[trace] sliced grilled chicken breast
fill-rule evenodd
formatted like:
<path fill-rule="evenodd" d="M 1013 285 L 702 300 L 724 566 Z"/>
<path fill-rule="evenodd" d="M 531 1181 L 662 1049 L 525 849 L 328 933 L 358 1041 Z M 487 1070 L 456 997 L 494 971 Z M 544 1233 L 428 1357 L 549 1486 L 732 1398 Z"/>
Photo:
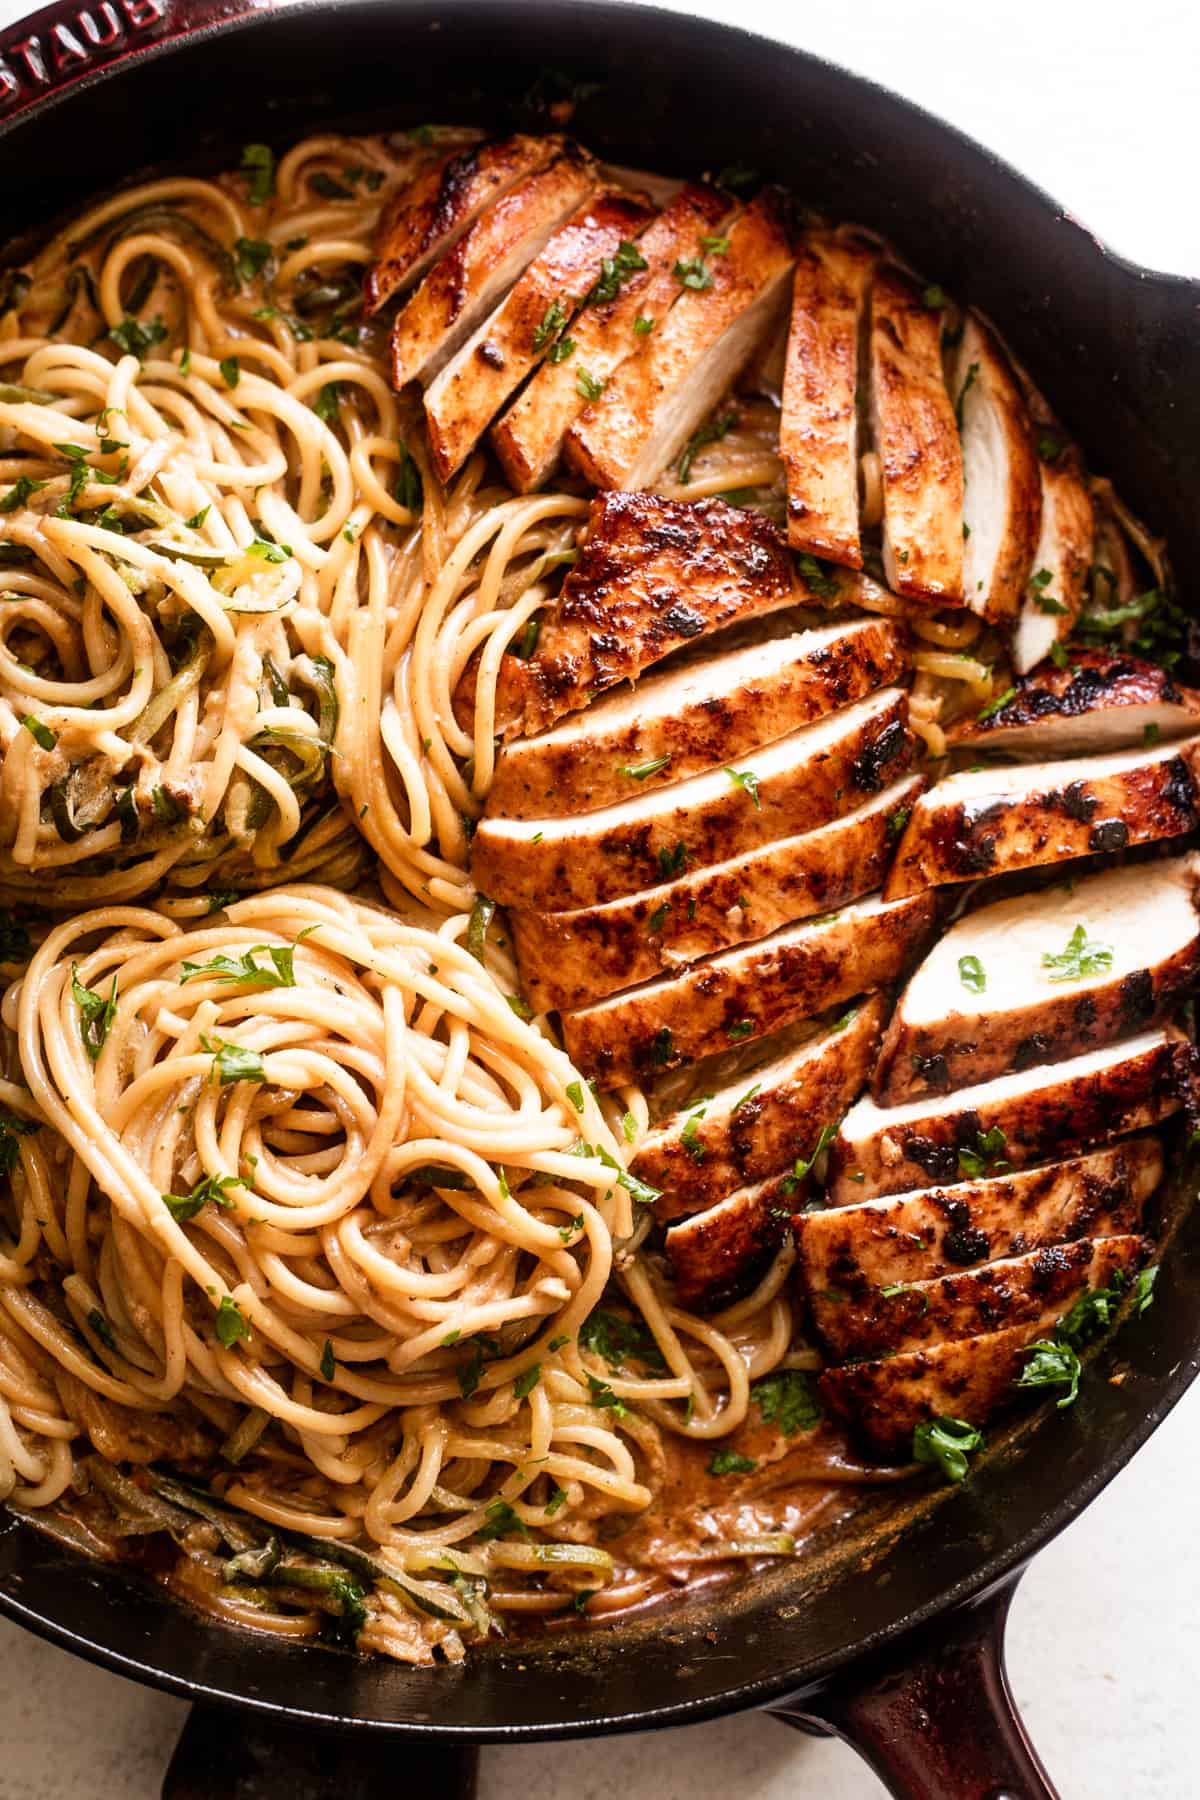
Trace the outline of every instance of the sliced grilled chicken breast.
<path fill-rule="evenodd" d="M 906 1457 L 910 1454 L 916 1425 L 939 1416 L 959 1417 L 979 1426 L 999 1408 L 1018 1397 L 1013 1387 L 1023 1371 L 1027 1346 L 1048 1333 L 1084 1290 L 1109 1286 L 1119 1272 L 1129 1277 L 1147 1256 L 1144 1240 L 1130 1237 L 1104 1240 L 1085 1267 L 1070 1271 L 1041 1314 L 1028 1322 L 903 1354 L 824 1370 L 819 1380 L 819 1390 L 829 1407 L 852 1423 L 875 1451 L 886 1456 Z"/>
<path fill-rule="evenodd" d="M 506 734 L 538 732 L 608 688 L 630 679 L 685 644 L 738 620 L 754 618 L 791 604 L 798 594 L 787 553 L 774 528 L 760 516 L 717 500 L 686 504 L 647 494 L 604 494 L 592 501 L 587 539 L 564 584 L 560 604 L 544 626 L 534 655 L 525 660 L 509 655 L 503 659 L 496 695 L 496 726 Z"/>
<path fill-rule="evenodd" d="M 829 1198 L 836 1205 L 996 1171 L 995 1163 L 1019 1168 L 1051 1156 L 1059 1157 L 1151 1125 L 1179 1109 L 1182 1095 L 1190 1080 L 1191 1045 L 1174 1027 L 1163 1027 L 1057 1064 L 1039 1066 L 944 1096 L 885 1109 L 866 1096 L 849 1112 L 830 1148 Z"/>
<path fill-rule="evenodd" d="M 759 939 L 789 923 L 838 906 L 876 887 L 889 859 L 891 837 L 908 804 L 898 783 L 872 801 L 825 828 L 770 846 L 711 871 L 700 871 L 647 893 L 600 906 L 562 913 L 513 913 L 511 923 L 524 988 L 539 1010 L 572 1009 L 732 945 Z"/>
<path fill-rule="evenodd" d="M 577 316 L 566 336 L 575 348 L 560 361 L 546 361 L 491 432 L 494 448 L 510 484 L 519 492 L 529 492 L 543 485 L 558 465 L 565 435 L 589 403 L 579 373 L 585 369 L 591 384 L 606 384 L 622 363 L 642 350 L 648 337 L 657 329 L 681 291 L 674 269 L 678 261 L 690 258 L 703 236 L 719 233 L 730 215 L 729 199 L 714 188 L 690 185 L 676 193 L 636 242 L 644 267 L 628 271 L 610 297 L 596 299 Z"/>
<path fill-rule="evenodd" d="M 877 273 L 872 291 L 870 323 L 871 411 L 874 446 L 880 460 L 882 491 L 882 549 L 888 584 L 897 594 L 942 604 L 963 600 L 963 467 L 955 411 L 946 390 L 941 357 L 941 310 L 926 305 L 908 277 L 888 266 Z"/>
<path fill-rule="evenodd" d="M 838 1288 L 813 1294 L 809 1311 L 814 1327 L 831 1356 L 841 1359 L 909 1353 L 922 1347 L 967 1338 L 1037 1321 L 1060 1293 L 1076 1285 L 1079 1274 L 1098 1257 L 1107 1257 L 1112 1241 L 1084 1239 L 1033 1250 L 967 1270 L 913 1283 L 893 1283 L 859 1298 L 849 1299 Z"/>
<path fill-rule="evenodd" d="M 626 894 L 657 886 L 689 869 L 727 863 L 768 843 L 819 828 L 880 787 L 885 773 L 903 769 L 911 752 L 905 691 L 888 688 L 754 752 L 739 769 L 730 765 L 577 817 L 530 820 L 482 819 L 472 843 L 472 876 L 480 890 L 509 906 L 560 911 L 602 904 Z"/>
<path fill-rule="evenodd" d="M 787 282 L 794 261 L 781 202 L 768 190 L 739 215 L 718 242 L 697 240 L 692 255 L 677 260 L 681 293 L 671 309 L 644 340 L 640 354 L 623 362 L 568 432 L 564 448 L 569 464 L 600 488 L 646 488 L 675 459 L 772 330 L 787 302 Z"/>
<path fill-rule="evenodd" d="M 841 1019 L 823 1029 L 816 1021 L 798 1043 L 757 1067 L 753 1066 L 701 1103 L 675 1113 L 656 1126 L 638 1147 L 631 1164 L 632 1173 L 660 1191 L 654 1216 L 662 1223 L 706 1208 L 735 1188 L 787 1170 L 796 1157 L 811 1148 L 822 1128 L 841 1114 L 865 1081 L 885 1015 L 883 997 L 873 994 Z"/>
<path fill-rule="evenodd" d="M 747 752 L 810 723 L 833 709 L 851 704 L 906 672 L 909 651 L 902 628 L 884 618 L 857 620 L 729 645 L 722 641 L 685 656 L 636 684 L 621 687 L 581 713 L 536 737 L 515 740 L 500 751 L 486 814 L 515 819 L 590 812 L 738 759 Z"/>
<path fill-rule="evenodd" d="M 1080 455 L 1056 429 L 1047 424 L 1036 427 L 1042 497 L 1040 531 L 1032 568 L 1013 638 L 1013 662 L 1018 673 L 1026 673 L 1047 657 L 1056 642 L 1068 639 L 1082 606 L 1088 570 L 1093 558 L 1094 530 L 1093 508 Z"/>
<path fill-rule="evenodd" d="M 397 390 L 416 378 L 428 383 L 445 364 L 596 185 L 596 168 L 589 155 L 565 139 L 551 160 L 495 199 L 448 251 L 439 258 L 396 315 L 390 341 L 392 383 Z"/>
<path fill-rule="evenodd" d="M 1062 669 L 1047 661 L 1017 681 L 1008 700 L 985 718 L 962 720 L 946 736 L 955 745 L 977 745 L 1025 757 L 1043 758 L 1108 751 L 1174 738 L 1200 730 L 1200 692 L 1178 685 L 1161 666 L 1130 655 L 1098 649 L 1075 648 Z"/>
<path fill-rule="evenodd" d="M 951 367 L 950 388 L 957 397 L 963 465 L 963 593 L 967 606 L 987 619 L 1008 619 L 1018 612 L 1032 569 L 1041 526 L 1042 486 L 1033 428 L 1023 396 L 1003 348 L 989 328 L 975 314 L 968 314 Z"/>
<path fill-rule="evenodd" d="M 1159 748 L 1126 752 L 1083 760 L 966 771 L 948 777 L 915 803 L 884 890 L 888 898 L 917 891 L 926 885 L 961 882 L 1007 871 L 1054 863 L 1182 835 L 1197 824 L 1196 770 L 1200 767 L 1200 737 Z"/>
<path fill-rule="evenodd" d="M 1161 1142 L 1148 1133 L 1084 1155 L 1003 1175 L 967 1180 L 907 1194 L 798 1214 L 793 1221 L 802 1283 L 810 1295 L 833 1289 L 856 1302 L 883 1287 L 920 1282 L 969 1266 L 1084 1237 L 1123 1235 L 1140 1229 L 1145 1206 L 1162 1178 L 1164 1163 Z"/>
<path fill-rule="evenodd" d="M 370 315 L 393 295 L 416 283 L 437 256 L 450 249 L 486 208 L 520 180 L 545 167 L 563 143 L 561 139 L 517 135 L 506 139 L 469 145 L 441 157 L 398 191 L 382 211 L 377 233 L 376 258 L 365 278 L 365 308 Z"/>
<path fill-rule="evenodd" d="M 888 905 L 876 896 L 814 921 L 791 925 L 766 938 L 696 963 L 684 974 L 634 988 L 561 1018 L 566 1048 L 576 1066 L 608 1087 L 766 1035 L 862 991 L 880 988 L 896 980 L 927 940 L 936 916 L 932 895 Z M 903 805 L 903 786 L 892 790 Z"/>
<path fill-rule="evenodd" d="M 677 1298 L 682 1306 L 710 1311 L 730 1303 L 751 1288 L 786 1238 L 798 1183 L 791 1173 L 738 1189 L 715 1204 L 671 1226 L 665 1234 L 665 1246 L 675 1278 Z"/>
<path fill-rule="evenodd" d="M 602 262 L 619 254 L 638 257 L 637 246 L 630 243 L 654 216 L 646 198 L 603 187 L 590 196 L 552 237 L 493 312 L 468 339 L 429 385 L 424 402 L 432 457 L 439 477 L 447 482 L 468 457 L 490 422 L 541 359 L 558 355 L 573 342 L 566 328 L 602 275 Z"/>
<path fill-rule="evenodd" d="M 862 566 L 859 509 L 858 355 L 867 291 L 877 252 L 853 241 L 826 234 L 812 234 L 797 252 L 778 442 L 786 470 L 788 535 L 791 547 L 858 568 Z"/>
<path fill-rule="evenodd" d="M 962 916 L 940 940 L 908 983 L 886 1032 L 873 1083 L 875 1099 L 885 1105 L 983 1082 L 996 1075 L 1072 1056 L 1148 1027 L 1193 987 L 1200 969 L 1200 919 L 1195 902 L 1200 860 L 1191 855 L 1116 868 L 1081 881 L 1000 901 Z"/>

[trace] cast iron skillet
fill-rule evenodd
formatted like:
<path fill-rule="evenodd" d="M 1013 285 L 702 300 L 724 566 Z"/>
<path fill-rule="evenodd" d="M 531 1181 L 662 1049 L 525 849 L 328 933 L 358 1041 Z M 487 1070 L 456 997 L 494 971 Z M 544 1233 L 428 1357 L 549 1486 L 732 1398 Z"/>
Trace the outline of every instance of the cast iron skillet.
<path fill-rule="evenodd" d="M 216 162 L 245 139 L 283 143 L 323 123 L 410 125 L 429 119 L 531 124 L 569 78 L 595 85 L 573 120 L 582 139 L 614 160 L 689 174 L 738 162 L 784 181 L 813 203 L 886 232 L 928 276 L 991 312 L 1091 454 L 1132 506 L 1168 537 L 1185 589 L 1200 573 L 1200 285 L 1145 272 L 1116 259 L 1041 193 L 970 141 L 885 91 L 798 52 L 738 31 L 609 0 L 447 0 L 397 5 L 327 0 L 90 0 L 51 6 L 0 38 L 1 242 L 32 231 L 149 165 Z M 469 1791 L 477 1743 L 645 1729 L 757 1706 L 806 1729 L 837 1732 L 854 1742 L 896 1794 L 948 1800 L 1054 1795 L 1014 1713 L 1003 1670 L 1002 1621 L 1022 1566 L 1107 1484 L 1186 1389 L 1200 1361 L 1200 1224 L 1185 1196 L 1152 1311 L 1100 1352 L 1075 1409 L 1039 1419 L 953 1492 L 885 1491 L 813 1560 L 653 1619 L 485 1652 L 458 1669 L 417 1670 L 292 1648 L 195 1620 L 117 1570 L 84 1563 L 9 1517 L 0 1529 L 0 1607 L 12 1618 L 78 1654 L 197 1702 L 167 1778 L 166 1794 L 357 1799 L 402 1779 Z"/>

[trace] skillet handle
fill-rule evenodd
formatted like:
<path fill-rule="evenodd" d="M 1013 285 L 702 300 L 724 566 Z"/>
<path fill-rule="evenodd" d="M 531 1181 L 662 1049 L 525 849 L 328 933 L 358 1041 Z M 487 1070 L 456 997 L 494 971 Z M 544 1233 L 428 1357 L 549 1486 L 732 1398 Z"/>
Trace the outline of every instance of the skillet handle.
<path fill-rule="evenodd" d="M 818 1735 L 836 1734 L 859 1752 L 898 1800 L 1059 1800 L 1058 1794 L 1032 1746 L 1016 1710 L 1004 1665 L 1004 1627 L 1020 1571 L 976 1604 L 907 1637 L 894 1651 L 833 1679 L 826 1687 L 769 1708 L 785 1722 Z"/>
<path fill-rule="evenodd" d="M 402 1785 L 405 1791 L 435 1794 L 439 1800 L 475 1800 L 478 1755 L 474 1747 L 440 1744 L 405 1735 L 402 1740 L 388 1733 L 338 1733 L 286 1724 L 272 1717 L 196 1703 L 187 1719 L 163 1781 L 162 1800 L 297 1800 L 377 1800 Z"/>

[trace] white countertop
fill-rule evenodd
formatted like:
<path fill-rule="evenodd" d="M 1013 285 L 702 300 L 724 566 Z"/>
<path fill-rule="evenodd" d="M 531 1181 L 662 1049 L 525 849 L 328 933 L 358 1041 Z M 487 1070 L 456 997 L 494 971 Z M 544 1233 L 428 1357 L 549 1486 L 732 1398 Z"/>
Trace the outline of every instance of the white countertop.
<path fill-rule="evenodd" d="M 1186 0 L 1147 0 L 1127 9 L 1095 0 L 1016 0 L 990 9 L 956 0 L 865 0 L 817 9 L 786 0 L 672 0 L 680 11 L 703 13 L 797 42 L 894 87 L 965 129 L 1025 170 L 1127 257 L 1182 274 L 1200 273 L 1200 210 L 1193 195 L 1200 13 Z M 1179 1497 L 1200 1479 L 1200 1393 L 1194 1390 L 1139 1456 L 1079 1522 L 1036 1560 L 1015 1601 L 1009 1636 L 1011 1677 L 1027 1723 L 1053 1777 L 1069 1800 L 1184 1800 L 1197 1791 L 1194 1762 L 1195 1671 L 1200 1664 L 1200 1537 L 1181 1532 Z M 481 1800 L 606 1800 L 616 1792 L 632 1800 L 873 1800 L 884 1791 L 847 1748 L 808 1739 L 765 1717 L 747 1716 L 652 1736 L 485 1752 Z M 154 1800 L 185 1706 L 80 1664 L 0 1621 L 0 1689 L 4 1730 L 0 1800 Z M 0 0 L 0 26 L 26 8 Z"/>

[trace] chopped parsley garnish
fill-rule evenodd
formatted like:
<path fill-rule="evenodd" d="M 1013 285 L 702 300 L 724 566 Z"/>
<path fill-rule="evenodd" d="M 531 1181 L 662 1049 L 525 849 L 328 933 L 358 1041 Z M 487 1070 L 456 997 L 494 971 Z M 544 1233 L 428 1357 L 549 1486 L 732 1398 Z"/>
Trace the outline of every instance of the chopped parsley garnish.
<path fill-rule="evenodd" d="M 925 306 L 932 310 L 942 310 L 948 303 L 947 296 L 941 286 L 936 284 L 931 284 L 924 289 L 922 299 Z"/>
<path fill-rule="evenodd" d="M 1015 1385 L 1019 1390 L 1061 1386 L 1067 1390 L 1056 1401 L 1058 1409 L 1063 1409 L 1073 1404 L 1078 1394 L 1081 1367 L 1078 1355 L 1070 1345 L 1049 1340 L 1037 1340 L 1025 1350 L 1026 1361 L 1023 1370 Z"/>
<path fill-rule="evenodd" d="M 117 1347 L 111 1324 L 102 1311 L 95 1307 L 87 1315 L 87 1323 L 107 1349 L 115 1352 Z"/>
<path fill-rule="evenodd" d="M 532 1020 L 534 1013 L 532 1007 L 520 995 L 514 994 L 505 995 L 507 1004 L 515 1015 L 524 1021 Z"/>
<path fill-rule="evenodd" d="M 533 335 L 533 348 L 535 352 L 540 352 L 550 343 L 559 337 L 568 320 L 568 315 L 560 300 L 556 299 L 547 308 L 540 323 L 535 329 Z"/>
<path fill-rule="evenodd" d="M 992 718 L 1009 704 L 1015 697 L 1016 691 L 1012 686 L 988 702 L 977 714 L 977 722 L 984 722 Z"/>
<path fill-rule="evenodd" d="M 423 485 L 419 467 L 401 438 L 398 442 L 399 457 L 397 477 L 393 490 L 393 496 L 398 504 L 413 512 L 421 511 L 423 503 Z"/>
<path fill-rule="evenodd" d="M 649 1060 L 652 1066 L 664 1067 L 671 1061 L 674 1055 L 673 1034 L 669 1027 L 664 1026 L 657 1031 L 650 1045 Z"/>
<path fill-rule="evenodd" d="M 1110 946 L 1089 939 L 1082 923 L 1076 926 L 1063 951 L 1058 953 L 1044 953 L 1041 959 L 1042 967 L 1054 971 L 1048 978 L 1051 982 L 1063 982 L 1083 979 L 1111 969 L 1113 961 L 1113 951 Z"/>
<path fill-rule="evenodd" d="M 802 578 L 814 594 L 819 598 L 832 601 L 837 599 L 839 594 L 839 585 L 835 575 L 831 573 L 827 565 L 808 552 L 802 552 L 797 557 L 797 567 Z"/>
<path fill-rule="evenodd" d="M 238 273 L 243 281 L 249 281 L 261 274 L 271 259 L 272 249 L 270 243 L 264 240 L 256 240 L 243 236 L 237 239 L 234 246 L 234 257 Z"/>
<path fill-rule="evenodd" d="M 958 959 L 958 972 L 961 985 L 974 993 L 983 993 L 987 986 L 986 972 L 979 958 L 973 955 L 964 955 Z"/>
<path fill-rule="evenodd" d="M 731 1117 L 737 1113 L 740 1109 L 750 1103 L 761 1090 L 761 1083 L 756 1083 L 736 1100 L 731 1109 Z"/>
<path fill-rule="evenodd" d="M 620 1369 L 629 1359 L 634 1359 L 655 1370 L 663 1369 L 665 1364 L 657 1343 L 645 1325 L 641 1321 L 601 1308 L 590 1314 L 581 1325 L 578 1335 L 579 1346 L 605 1362 L 610 1369 Z"/>
<path fill-rule="evenodd" d="M 979 374 L 979 366 L 978 362 L 972 362 L 969 366 L 955 405 L 955 412 L 956 422 L 961 433 L 963 426 L 963 409 L 966 398 Z"/>
<path fill-rule="evenodd" d="M 802 1370 L 779 1370 L 751 1385 L 750 1397 L 758 1406 L 764 1423 L 777 1424 L 784 1437 L 812 1429 L 821 1421 L 823 1410 L 810 1375 Z"/>
<path fill-rule="evenodd" d="M 341 384 L 335 381 L 322 384 L 312 409 L 323 422 L 331 424 L 336 422 L 340 415 L 340 394 Z"/>
<path fill-rule="evenodd" d="M 827 1124 L 821 1128 L 810 1155 L 806 1158 L 802 1156 L 795 1160 L 792 1172 L 781 1184 L 782 1190 L 785 1194 L 791 1193 L 799 1183 L 807 1177 L 818 1159 L 836 1135 L 837 1125 Z"/>
<path fill-rule="evenodd" d="M 201 529 L 211 509 L 211 505 L 206 505 L 183 522 L 188 529 Z"/>
<path fill-rule="evenodd" d="M 701 425 L 691 436 L 681 455 L 677 469 L 678 479 L 683 486 L 689 483 L 693 462 L 699 451 L 708 445 L 723 440 L 736 422 L 737 413 L 732 412 Z"/>
<path fill-rule="evenodd" d="M 601 274 L 585 299 L 584 305 L 603 304 L 614 299 L 625 281 L 634 273 L 647 268 L 648 264 L 633 242 L 622 241 L 614 255 L 603 259 L 601 263 Z"/>
<path fill-rule="evenodd" d="M 240 364 L 238 359 L 232 355 L 219 361 L 219 369 L 223 380 L 226 386 L 231 389 L 236 388 L 240 380 Z"/>
<path fill-rule="evenodd" d="M 72 995 L 79 1010 L 81 1038 L 89 1059 L 94 1063 L 98 1060 L 116 1015 L 118 991 L 116 974 L 112 979 L 111 990 L 106 998 L 80 983 L 76 974 L 77 964 L 72 964 Z"/>
<path fill-rule="evenodd" d="M 27 714 L 22 717 L 21 723 L 42 749 L 49 751 L 54 749 L 58 741 L 55 733 L 41 720 L 31 714 Z"/>
<path fill-rule="evenodd" d="M 656 859 L 661 880 L 665 882 L 677 879 L 684 873 L 688 859 L 688 855 L 685 843 L 679 839 L 673 850 L 659 848 Z"/>
<path fill-rule="evenodd" d="M 727 1036 L 730 1041 L 736 1041 L 752 1035 L 754 1031 L 754 1022 L 748 1018 L 736 1022 L 728 1028 Z"/>
<path fill-rule="evenodd" d="M 42 481 L 35 481 L 26 476 L 20 476 L 0 501 L 0 514 L 12 514 L 20 507 L 24 506 L 31 495 L 47 485 Z"/>
<path fill-rule="evenodd" d="M 293 947 L 255 945 L 237 959 L 219 954 L 206 963 L 183 962 L 179 980 L 182 985 L 197 979 L 213 978 L 259 988 L 275 988 L 295 985 Z M 270 956 L 272 967 L 260 965 L 255 961 L 256 956 L 264 952 Z"/>
<path fill-rule="evenodd" d="M 586 1374 L 589 1391 L 589 1404 L 597 1408 L 608 1408 L 617 1419 L 628 1416 L 629 1409 L 608 1383 L 601 1380 L 590 1373 Z"/>
<path fill-rule="evenodd" d="M 969 1468 L 968 1457 L 983 1444 L 982 1434 L 965 1420 L 942 1416 L 919 1424 L 914 1428 L 912 1451 L 914 1460 L 920 1463 L 938 1467 L 948 1481 L 957 1483 L 965 1478 Z"/>
<path fill-rule="evenodd" d="M 250 1327 L 235 1301 L 227 1295 L 222 1297 L 216 1312 L 215 1321 L 215 1329 L 218 1340 L 224 1349 L 231 1349 L 239 1342 L 249 1338 L 251 1334 Z"/>
<path fill-rule="evenodd" d="M 898 839 L 903 832 L 912 810 L 910 805 L 904 805 L 897 809 L 889 815 L 886 821 L 886 832 L 889 840 Z"/>
<path fill-rule="evenodd" d="M 176 1223 L 181 1225 L 191 1220 L 210 1201 L 226 1210 L 234 1205 L 227 1191 L 234 1186 L 245 1186 L 244 1180 L 236 1175 L 224 1176 L 205 1176 L 187 1195 L 163 1194 L 162 1198 Z"/>
<path fill-rule="evenodd" d="M 998 1125 L 977 1133 L 975 1149 L 960 1147 L 958 1151 L 958 1163 L 961 1173 L 970 1178 L 978 1178 L 1007 1171 L 1011 1166 L 1010 1162 L 1001 1159 L 1001 1154 L 1007 1147 L 1006 1133 Z"/>
<path fill-rule="evenodd" d="M 1048 592 L 1049 587 L 1053 580 L 1053 571 L 1043 568 L 1031 576 L 1029 584 L 1030 592 L 1036 606 L 1043 614 L 1054 616 L 1066 615 L 1069 609 Z"/>
<path fill-rule="evenodd" d="M 672 910 L 672 902 L 663 900 L 648 917 L 647 926 L 650 935 L 655 935 L 661 932 L 668 916 Z"/>
<path fill-rule="evenodd" d="M 275 189 L 276 157 L 268 145 L 257 143 L 244 145 L 242 151 L 240 169 L 247 178 L 249 199 L 253 205 L 261 205 L 271 198 Z"/>
<path fill-rule="evenodd" d="M 224 1040 L 210 1038 L 202 1034 L 200 1040 L 201 1048 L 213 1057 L 212 1072 L 219 1085 L 225 1085 L 244 1080 L 262 1082 L 266 1080 L 264 1059 L 259 1052 Z"/>
<path fill-rule="evenodd" d="M 567 1097 L 578 1112 L 583 1113 L 585 1105 L 585 1098 L 583 1084 L 579 1081 L 573 1081 L 564 1089 Z"/>
<path fill-rule="evenodd" d="M 319 1371 L 325 1381 L 331 1382 L 335 1379 L 336 1369 L 336 1362 L 332 1345 L 330 1339 L 325 1339 L 319 1366 Z"/>
<path fill-rule="evenodd" d="M 477 1529 L 476 1538 L 484 1541 L 498 1538 L 510 1532 L 515 1532 L 520 1536 L 528 1538 L 530 1533 L 509 1502 L 503 1499 L 495 1499 L 485 1509 L 485 1524 Z"/>
<path fill-rule="evenodd" d="M 731 1450 L 718 1450 L 712 1457 L 707 1466 L 709 1473 L 718 1476 L 753 1472 L 757 1467 L 756 1461 Z"/>
<path fill-rule="evenodd" d="M 698 1166 L 705 1160 L 705 1149 L 699 1135 L 699 1123 L 706 1109 L 702 1106 L 698 1110 L 690 1114 L 680 1134 L 680 1143 L 686 1152 Z"/>
<path fill-rule="evenodd" d="M 701 256 L 690 259 L 680 259 L 676 261 L 673 271 L 674 277 L 681 286 L 692 291 L 703 291 L 713 287 L 713 277 Z"/>
<path fill-rule="evenodd" d="M 672 759 L 671 752 L 639 764 L 620 766 L 618 772 L 623 776 L 638 781 L 642 781 L 659 772 L 670 764 Z"/>
<path fill-rule="evenodd" d="M 555 1484 L 545 1504 L 544 1511 L 547 1517 L 551 1517 L 558 1512 L 568 1499 L 566 1490 Z"/>
<path fill-rule="evenodd" d="M 547 361 L 553 365 L 558 365 L 568 361 L 576 348 L 576 340 L 569 336 L 563 336 L 551 345 L 547 353 Z"/>
<path fill-rule="evenodd" d="M 1063 447 L 1062 441 L 1050 433 L 1042 433 L 1038 438 L 1036 444 L 1037 454 L 1041 460 L 1052 463 L 1061 455 Z"/>
<path fill-rule="evenodd" d="M 309 184 L 314 191 L 323 198 L 330 200 L 353 200 L 353 192 L 326 171 L 318 170 L 309 175 Z"/>
<path fill-rule="evenodd" d="M 744 770 L 740 771 L 727 766 L 724 771 L 733 783 L 749 795 L 753 802 L 755 810 L 761 811 L 761 802 L 759 794 L 759 777 L 751 770 Z"/>
<path fill-rule="evenodd" d="M 39 1123 L 7 1112 L 0 1111 L 0 1173 L 9 1174 L 15 1166 L 18 1155 L 18 1138 L 30 1135 L 39 1129 Z"/>
<path fill-rule="evenodd" d="M 109 330 L 108 335 L 124 353 L 134 355 L 141 361 L 149 349 L 167 337 L 167 327 L 158 316 L 146 324 L 131 316 L 127 316 L 120 323 Z"/>
<path fill-rule="evenodd" d="M 655 319 L 640 314 L 634 321 L 633 331 L 638 335 L 649 335 L 654 329 Z"/>
<path fill-rule="evenodd" d="M 576 390 L 582 398 L 590 402 L 596 401 L 602 394 L 606 385 L 604 380 L 595 378 L 585 368 L 577 370 L 575 386 Z"/>

